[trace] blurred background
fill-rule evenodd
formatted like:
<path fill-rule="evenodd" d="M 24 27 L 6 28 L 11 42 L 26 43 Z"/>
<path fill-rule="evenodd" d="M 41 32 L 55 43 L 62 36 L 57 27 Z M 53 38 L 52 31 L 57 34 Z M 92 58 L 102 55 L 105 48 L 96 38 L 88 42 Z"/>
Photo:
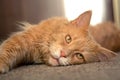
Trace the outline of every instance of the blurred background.
<path fill-rule="evenodd" d="M 112 21 L 116 23 L 119 27 L 120 17 L 120 10 L 119 6 L 120 0 L 0 0 L 0 38 L 1 40 L 5 39 L 9 36 L 11 32 L 15 32 L 19 30 L 18 26 L 17 25 L 16 26 L 17 22 L 26 21 L 34 24 L 40 22 L 42 20 L 55 16 L 62 16 L 68 18 L 70 20 L 72 20 L 77 17 L 82 13 L 85 11 L 90 10 L 92 10 L 93 14 L 92 16 L 91 23 L 93 25 L 106 21 Z"/>

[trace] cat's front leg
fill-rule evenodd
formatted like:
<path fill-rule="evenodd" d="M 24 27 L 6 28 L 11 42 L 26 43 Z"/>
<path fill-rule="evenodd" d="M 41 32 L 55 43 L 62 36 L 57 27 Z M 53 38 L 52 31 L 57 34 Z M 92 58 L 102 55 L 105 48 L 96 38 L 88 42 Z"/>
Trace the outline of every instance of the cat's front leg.
<path fill-rule="evenodd" d="M 6 55 L 6 53 L 0 53 L 0 73 L 5 73 L 9 71 L 10 70 L 10 66 L 11 60 L 9 59 L 9 55 Z"/>
<path fill-rule="evenodd" d="M 26 57 L 26 53 L 24 49 L 22 51 L 22 47 L 20 46 L 19 48 L 18 44 L 10 45 L 10 43 L 4 43 L 0 48 L 0 73 L 5 73 L 9 71 L 11 69 L 26 61 L 27 61 Z"/>
<path fill-rule="evenodd" d="M 4 53 L 0 53 L 0 73 L 5 73 L 12 69 L 12 68 L 16 67 L 20 64 L 24 62 L 25 62 L 25 55 L 22 53 L 17 52 L 17 50 L 13 51 L 15 52 L 11 51 L 15 49 L 12 48 L 7 50 L 9 51 L 7 52 L 6 50 Z M 9 52 L 10 51 L 12 52 Z"/>
<path fill-rule="evenodd" d="M 0 63 L 0 73 L 5 73 L 9 71 L 9 66 L 4 63 Z"/>

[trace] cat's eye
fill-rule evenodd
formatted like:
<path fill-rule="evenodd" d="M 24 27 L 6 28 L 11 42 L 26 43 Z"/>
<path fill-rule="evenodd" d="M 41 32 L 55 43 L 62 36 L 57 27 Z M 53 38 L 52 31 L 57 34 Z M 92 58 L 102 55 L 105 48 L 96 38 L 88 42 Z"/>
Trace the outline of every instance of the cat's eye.
<path fill-rule="evenodd" d="M 79 59 L 83 59 L 83 55 L 80 53 L 76 53 L 76 57 Z"/>
<path fill-rule="evenodd" d="M 72 39 L 70 35 L 66 35 L 65 39 L 68 44 L 72 41 Z"/>

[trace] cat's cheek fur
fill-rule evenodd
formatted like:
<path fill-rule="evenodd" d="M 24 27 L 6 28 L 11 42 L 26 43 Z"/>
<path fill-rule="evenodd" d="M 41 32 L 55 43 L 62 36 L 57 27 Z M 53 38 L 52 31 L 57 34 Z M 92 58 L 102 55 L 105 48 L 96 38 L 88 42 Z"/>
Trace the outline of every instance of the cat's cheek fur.
<path fill-rule="evenodd" d="M 48 59 L 48 65 L 53 66 L 58 66 L 59 65 L 58 60 L 51 57 Z"/>

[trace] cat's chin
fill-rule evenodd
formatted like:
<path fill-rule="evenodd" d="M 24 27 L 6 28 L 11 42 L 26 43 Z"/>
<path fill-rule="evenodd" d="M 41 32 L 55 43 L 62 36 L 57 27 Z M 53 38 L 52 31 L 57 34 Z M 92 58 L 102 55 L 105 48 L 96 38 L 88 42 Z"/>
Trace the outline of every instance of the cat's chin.
<path fill-rule="evenodd" d="M 51 57 L 50 56 L 48 63 L 49 65 L 54 66 L 58 66 L 59 64 L 59 63 L 58 59 Z"/>
<path fill-rule="evenodd" d="M 65 66 L 69 65 L 69 63 L 68 59 L 64 57 L 56 58 L 50 57 L 48 63 L 50 64 L 48 65 L 55 66 Z"/>

